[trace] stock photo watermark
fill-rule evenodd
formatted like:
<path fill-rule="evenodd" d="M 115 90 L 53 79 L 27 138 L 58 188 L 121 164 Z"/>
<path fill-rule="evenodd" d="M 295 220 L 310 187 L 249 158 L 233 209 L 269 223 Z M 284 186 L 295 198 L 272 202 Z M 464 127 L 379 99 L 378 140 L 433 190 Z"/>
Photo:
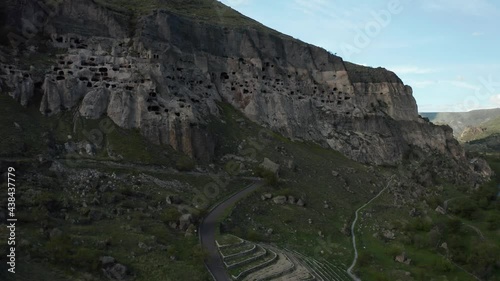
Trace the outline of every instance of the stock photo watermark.
<path fill-rule="evenodd" d="M 57 12 L 58 3 L 54 1 L 49 5 L 48 5 L 43 1 L 37 0 L 34 8 L 37 9 L 32 19 L 21 18 L 21 34 L 14 32 L 10 32 L 7 34 L 7 38 L 12 48 L 12 54 L 6 54 L 0 50 L 0 60 L 4 62 L 11 56 L 16 55 L 19 50 L 20 46 L 36 36 L 45 26 L 49 20 L 55 16 Z"/>
<path fill-rule="evenodd" d="M 371 19 L 362 26 L 357 28 L 355 36 L 351 42 L 343 42 L 340 46 L 340 55 L 345 59 L 350 59 L 353 55 L 361 53 L 363 49 L 368 48 L 374 39 L 381 34 L 381 32 L 391 24 L 395 16 L 401 14 L 404 10 L 404 3 L 408 1 L 395 0 L 391 0 L 386 5 L 385 9 L 377 11 L 370 11 Z"/>
<path fill-rule="evenodd" d="M 17 221 L 16 214 L 16 179 L 15 168 L 9 166 L 7 173 L 7 208 L 8 212 L 7 219 L 7 227 L 9 235 L 8 234 L 7 245 L 9 246 L 7 258 L 7 263 L 9 267 L 7 272 L 15 273 L 16 263 L 16 225 Z"/>

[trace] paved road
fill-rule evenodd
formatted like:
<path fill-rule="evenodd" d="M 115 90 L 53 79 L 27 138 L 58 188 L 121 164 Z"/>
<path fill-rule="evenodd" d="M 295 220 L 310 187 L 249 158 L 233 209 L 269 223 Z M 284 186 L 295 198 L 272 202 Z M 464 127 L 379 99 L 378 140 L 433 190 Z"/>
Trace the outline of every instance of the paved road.
<path fill-rule="evenodd" d="M 208 252 L 208 257 L 205 263 L 207 268 L 216 281 L 228 281 L 232 280 L 228 273 L 225 270 L 222 259 L 215 243 L 215 234 L 220 220 L 223 216 L 228 208 L 230 208 L 237 202 L 261 186 L 262 182 L 255 182 L 239 192 L 233 195 L 224 201 L 216 205 L 203 220 L 199 228 L 200 241 L 202 245 Z"/>

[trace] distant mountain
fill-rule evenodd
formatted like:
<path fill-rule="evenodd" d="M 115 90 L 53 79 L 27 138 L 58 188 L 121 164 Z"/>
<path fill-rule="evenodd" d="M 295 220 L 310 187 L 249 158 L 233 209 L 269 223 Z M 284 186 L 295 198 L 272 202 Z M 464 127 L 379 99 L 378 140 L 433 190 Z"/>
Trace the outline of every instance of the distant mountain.
<path fill-rule="evenodd" d="M 483 123 L 476 127 L 469 127 L 467 128 L 462 132 L 461 139 L 465 141 L 470 141 L 474 140 L 481 139 L 497 134 L 500 134 L 500 115 L 495 118 Z"/>
<path fill-rule="evenodd" d="M 453 130 L 455 137 L 459 140 L 465 142 L 487 137 L 496 133 L 500 133 L 500 108 L 493 109 L 477 110 L 466 112 L 458 112 L 420 113 L 422 116 L 427 118 L 435 124 L 445 124 L 450 126 Z"/>

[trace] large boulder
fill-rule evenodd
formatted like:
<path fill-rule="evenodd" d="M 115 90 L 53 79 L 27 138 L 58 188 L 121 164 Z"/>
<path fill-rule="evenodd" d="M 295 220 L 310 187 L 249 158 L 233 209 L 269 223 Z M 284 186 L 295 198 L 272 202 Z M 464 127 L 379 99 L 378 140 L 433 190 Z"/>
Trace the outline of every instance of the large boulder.
<path fill-rule="evenodd" d="M 118 263 L 116 263 L 110 266 L 109 266 L 103 270 L 105 275 L 110 279 L 120 281 L 124 281 L 129 279 L 129 270 L 125 265 Z"/>
<path fill-rule="evenodd" d="M 182 230 L 187 230 L 190 225 L 191 225 L 193 221 L 193 217 L 192 214 L 183 214 L 179 219 L 179 228 Z"/>
<path fill-rule="evenodd" d="M 273 202 L 276 204 L 285 204 L 287 201 L 287 197 L 285 196 L 277 196 L 273 198 Z"/>
<path fill-rule="evenodd" d="M 280 167 L 280 165 L 274 162 L 267 158 L 264 158 L 263 162 L 260 165 L 260 167 L 273 173 L 277 175 L 278 175 Z"/>

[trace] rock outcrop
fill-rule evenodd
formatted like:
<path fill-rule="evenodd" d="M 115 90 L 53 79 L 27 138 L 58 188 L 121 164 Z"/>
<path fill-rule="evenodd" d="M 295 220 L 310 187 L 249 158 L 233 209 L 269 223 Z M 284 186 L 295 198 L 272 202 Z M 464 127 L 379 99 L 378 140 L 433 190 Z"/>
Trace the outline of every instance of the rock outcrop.
<path fill-rule="evenodd" d="M 219 116 L 217 102 L 226 101 L 245 114 L 248 118 L 289 138 L 313 141 L 336 150 L 357 161 L 376 164 L 397 164 L 411 148 L 448 155 L 458 162 L 465 162 L 465 155 L 448 127 L 434 125 L 419 117 L 411 88 L 405 85 L 394 73 L 382 68 L 370 68 L 346 62 L 322 49 L 281 34 L 257 24 L 247 28 L 230 22 L 240 20 L 251 21 L 244 17 L 230 18 L 224 13 L 218 13 L 219 20 L 201 20 L 166 9 L 158 9 L 127 23 L 129 15 L 106 8 L 93 1 L 62 1 L 39 34 L 47 41 L 28 40 L 26 48 L 46 44 L 60 51 L 52 66 L 39 77 L 33 77 L 32 72 L 20 71 L 17 64 L 2 65 L 2 89 L 9 89 L 10 94 L 25 105 L 38 89 L 42 95 L 40 110 L 44 115 L 52 115 L 76 107 L 81 116 L 92 119 L 108 116 L 119 126 L 125 128 L 138 128 L 147 139 L 158 144 L 167 144 L 195 158 L 208 160 L 213 156 L 216 139 L 206 128 L 207 120 L 212 116 Z M 8 20 L 11 24 L 19 22 L 19 18 L 34 19 L 36 1 L 28 0 L 23 9 L 14 5 Z M 218 1 L 196 0 L 219 7 Z"/>

